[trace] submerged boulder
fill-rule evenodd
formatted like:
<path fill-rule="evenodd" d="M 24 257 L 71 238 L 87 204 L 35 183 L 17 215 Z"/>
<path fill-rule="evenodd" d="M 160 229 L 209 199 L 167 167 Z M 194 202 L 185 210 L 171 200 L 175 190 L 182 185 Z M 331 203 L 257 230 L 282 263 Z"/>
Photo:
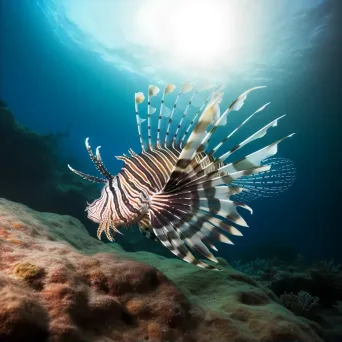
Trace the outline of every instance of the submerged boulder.
<path fill-rule="evenodd" d="M 262 342 L 287 341 L 320 342 L 319 329 L 316 324 L 302 317 L 298 317 L 278 303 L 275 295 L 249 277 L 227 266 L 222 264 L 223 272 L 204 270 L 175 259 L 170 259 L 146 252 L 126 253 L 116 244 L 105 244 L 90 237 L 80 221 L 72 217 L 34 211 L 23 205 L 0 198 L 0 341 L 36 341 L 71 342 L 118 341 L 227 341 Z"/>

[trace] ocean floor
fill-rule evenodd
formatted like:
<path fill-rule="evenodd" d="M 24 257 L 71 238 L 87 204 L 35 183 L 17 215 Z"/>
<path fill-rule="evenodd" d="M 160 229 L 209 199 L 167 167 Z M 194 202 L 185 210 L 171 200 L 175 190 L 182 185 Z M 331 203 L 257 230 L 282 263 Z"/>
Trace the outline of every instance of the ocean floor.
<path fill-rule="evenodd" d="M 308 342 L 329 341 L 333 342 L 342 340 L 342 278 L 339 266 L 331 262 L 324 262 L 305 269 L 299 260 L 295 266 L 277 265 L 275 261 L 257 260 L 246 264 L 236 263 L 232 266 L 220 259 L 222 271 L 203 270 L 180 260 L 168 258 L 148 252 L 124 252 L 117 243 L 107 244 L 92 238 L 79 220 L 70 216 L 37 212 L 23 205 L 0 198 L 0 342 L 25 341 L 83 342 L 138 341 L 213 341 L 249 342 L 298 341 Z"/>

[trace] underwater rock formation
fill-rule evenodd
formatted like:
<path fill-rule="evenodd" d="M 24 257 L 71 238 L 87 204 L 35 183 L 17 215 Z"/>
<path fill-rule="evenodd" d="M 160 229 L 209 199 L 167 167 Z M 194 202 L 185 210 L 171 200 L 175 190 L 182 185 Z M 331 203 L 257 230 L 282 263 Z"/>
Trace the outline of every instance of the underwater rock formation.
<path fill-rule="evenodd" d="M 196 341 L 265 342 L 284 341 L 321 342 L 318 325 L 304 318 L 296 316 L 277 302 L 276 296 L 251 278 L 233 269 L 221 261 L 222 272 L 200 269 L 176 259 L 169 259 L 145 252 L 126 253 L 116 244 L 105 244 L 90 237 L 80 221 L 72 217 L 34 211 L 23 205 L 0 198 L 0 341 L 12 342 L 17 341 L 83 342 L 140 341 Z"/>
<path fill-rule="evenodd" d="M 74 175 L 67 169 L 66 162 L 62 162 L 58 149 L 59 141 L 63 137 L 63 133 L 57 134 L 39 135 L 20 125 L 16 120 L 4 101 L 0 100 L 0 146 L 2 146 L 2 161 L 0 171 L 0 197 L 2 197 L 25 204 L 36 210 L 57 212 L 61 214 L 68 214 L 78 218 L 85 222 L 84 208 L 87 200 L 97 195 L 98 191 L 96 186 L 80 179 Z"/>

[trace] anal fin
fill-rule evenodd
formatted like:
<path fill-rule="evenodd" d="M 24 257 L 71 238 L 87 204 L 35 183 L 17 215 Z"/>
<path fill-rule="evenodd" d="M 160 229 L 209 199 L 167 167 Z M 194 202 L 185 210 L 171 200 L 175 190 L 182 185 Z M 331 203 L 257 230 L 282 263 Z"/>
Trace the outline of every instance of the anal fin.
<path fill-rule="evenodd" d="M 138 223 L 138 226 L 141 233 L 147 238 L 153 240 L 157 240 L 156 236 L 153 231 L 150 220 L 149 214 L 148 213 L 144 215 Z"/>

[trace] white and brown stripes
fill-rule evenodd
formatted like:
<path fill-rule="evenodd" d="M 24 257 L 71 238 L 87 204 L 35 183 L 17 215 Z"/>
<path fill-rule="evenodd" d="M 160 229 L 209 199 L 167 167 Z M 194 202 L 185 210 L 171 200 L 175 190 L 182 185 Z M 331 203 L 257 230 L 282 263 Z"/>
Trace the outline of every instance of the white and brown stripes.
<path fill-rule="evenodd" d="M 124 166 L 116 176 L 112 176 L 105 167 L 102 161 L 99 148 L 93 153 L 87 139 L 86 146 L 91 159 L 104 178 L 94 177 L 70 168 L 74 172 L 80 176 L 94 182 L 105 183 L 99 198 L 87 206 L 88 217 L 99 224 L 98 238 L 104 231 L 108 239 L 113 240 L 113 232 L 118 232 L 117 227 L 138 223 L 139 229 L 145 236 L 157 239 L 174 254 L 186 261 L 201 267 L 215 269 L 195 257 L 191 252 L 195 252 L 214 262 L 218 261 L 209 249 L 215 250 L 214 241 L 232 244 L 231 240 L 223 233 L 240 236 L 239 227 L 247 227 L 247 223 L 237 210 L 238 207 L 252 211 L 246 204 L 234 201 L 231 197 L 242 192 L 244 188 L 234 185 L 235 181 L 247 176 L 262 173 L 269 170 L 271 166 L 263 164 L 263 160 L 276 154 L 278 145 L 283 138 L 259 150 L 231 163 L 224 164 L 225 160 L 236 151 L 266 134 L 268 129 L 277 125 L 279 118 L 274 120 L 240 143 L 230 149 L 219 157 L 214 156 L 215 152 L 256 113 L 264 109 L 267 103 L 249 117 L 208 153 L 207 144 L 218 126 L 226 124 L 226 119 L 229 112 L 239 110 L 250 92 L 261 87 L 252 88 L 238 97 L 220 117 L 219 106 L 223 94 L 214 92 L 213 96 L 204 103 L 205 110 L 200 109 L 179 141 L 179 133 L 196 93 L 192 95 L 175 131 L 172 141 L 168 140 L 179 96 L 191 90 L 192 86 L 186 83 L 177 96 L 169 120 L 163 146 L 160 146 L 160 124 L 163 114 L 164 97 L 173 91 L 176 86 L 169 84 L 164 89 L 158 123 L 156 145 L 152 146 L 154 140 L 151 134 L 151 117 L 152 113 L 150 98 L 159 92 L 159 87 L 149 86 L 148 105 L 148 148 L 145 149 L 140 130 L 141 119 L 138 112 L 138 105 L 144 101 L 143 93 L 136 93 L 136 116 L 142 152 L 137 154 L 130 150 L 130 156 L 116 157 L 124 162 Z M 195 126 L 186 142 L 185 138 L 195 121 Z M 184 141 L 186 146 L 181 148 Z"/>
<path fill-rule="evenodd" d="M 105 183 L 113 178 L 113 176 L 108 172 L 103 163 L 99 152 L 100 146 L 96 148 L 96 155 L 93 154 L 91 147 L 89 144 L 89 138 L 86 138 L 85 143 L 86 148 L 91 159 L 97 169 L 105 178 L 101 178 L 89 175 L 77 170 L 73 169 L 68 163 L 68 168 L 73 172 L 84 179 L 97 183 Z"/>
<path fill-rule="evenodd" d="M 145 99 L 145 97 L 143 93 L 139 92 L 140 93 L 135 93 L 135 108 L 137 127 L 138 132 L 141 148 L 143 152 L 145 149 L 145 148 L 141 131 L 141 124 L 144 120 L 140 118 L 139 113 L 138 107 Z"/>
<path fill-rule="evenodd" d="M 185 172 L 190 163 L 196 156 L 197 150 L 205 136 L 206 136 L 208 127 L 213 123 L 214 118 L 217 111 L 217 105 L 222 100 L 222 93 L 211 100 L 201 115 L 194 129 L 188 139 L 186 144 L 182 150 L 172 173 L 170 177 L 170 181 L 166 189 L 171 189 L 180 177 L 184 177 Z"/>
<path fill-rule="evenodd" d="M 132 186 L 132 184 L 124 173 L 120 173 L 107 183 L 102 190 L 100 198 L 89 204 L 86 210 L 88 211 L 88 218 L 95 222 L 101 223 L 98 232 L 99 239 L 102 232 L 105 231 L 108 238 L 112 240 L 113 235 L 108 235 L 106 231 L 112 229 L 117 232 L 116 227 L 130 224 L 135 222 L 147 212 L 148 204 L 148 197 L 146 193 L 144 194 L 136 187 Z"/>
<path fill-rule="evenodd" d="M 160 143 L 160 139 L 161 125 L 163 115 L 163 111 L 165 99 L 165 95 L 166 87 L 163 92 L 162 98 L 161 100 L 159 116 L 158 117 L 157 132 L 156 147 L 159 148 L 161 147 Z"/>
<path fill-rule="evenodd" d="M 199 116 L 205 108 L 209 102 L 211 98 L 211 95 L 209 95 L 205 101 L 201 106 L 189 124 L 184 132 L 180 141 L 176 146 L 178 146 L 181 148 L 182 148 L 186 137 L 191 131 L 193 125 L 196 121 Z M 221 87 L 219 86 L 217 86 L 214 91 L 215 92 Z"/>
<path fill-rule="evenodd" d="M 179 123 L 178 125 L 172 141 L 172 146 L 175 147 L 177 139 L 178 134 L 180 129 L 181 129 L 183 122 L 193 101 L 198 93 L 196 90 L 191 97 L 183 113 Z"/>
<path fill-rule="evenodd" d="M 136 187 L 141 189 L 143 188 L 151 194 L 162 190 L 166 183 L 178 156 L 176 150 L 172 151 L 171 149 L 158 149 L 151 151 L 142 153 L 133 157 L 116 157 L 126 163 L 120 173 L 129 174 L 133 183 Z"/>
<path fill-rule="evenodd" d="M 180 91 L 177 95 L 176 99 L 173 106 L 169 119 L 165 134 L 164 142 L 163 145 L 164 147 L 168 146 L 168 138 L 170 133 L 170 129 L 172 122 L 175 111 L 177 107 L 177 104 L 178 100 L 182 93 L 182 91 Z"/>

